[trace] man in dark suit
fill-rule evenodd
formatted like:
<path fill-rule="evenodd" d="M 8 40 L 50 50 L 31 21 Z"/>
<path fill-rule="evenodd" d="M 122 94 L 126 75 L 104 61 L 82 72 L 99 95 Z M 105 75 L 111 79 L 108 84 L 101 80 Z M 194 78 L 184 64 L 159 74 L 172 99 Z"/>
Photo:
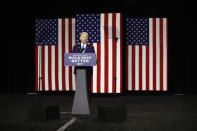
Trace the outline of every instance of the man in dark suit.
<path fill-rule="evenodd" d="M 88 44 L 87 42 L 88 40 L 88 33 L 84 32 L 82 32 L 80 36 L 81 43 L 74 46 L 73 49 L 72 53 L 95 53 L 95 50 L 93 46 Z M 86 69 L 86 74 L 87 86 L 88 100 L 91 105 L 91 76 L 93 73 L 93 71 L 92 66 L 76 66 L 74 70 L 74 74 L 76 74 L 76 69 Z"/>

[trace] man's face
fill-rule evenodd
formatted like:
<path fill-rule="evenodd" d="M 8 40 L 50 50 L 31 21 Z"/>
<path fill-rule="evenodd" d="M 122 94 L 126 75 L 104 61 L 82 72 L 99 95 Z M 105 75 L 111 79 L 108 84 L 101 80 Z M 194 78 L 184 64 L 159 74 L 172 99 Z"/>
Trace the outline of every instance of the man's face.
<path fill-rule="evenodd" d="M 86 34 L 81 34 L 81 35 L 80 39 L 83 44 L 86 43 L 87 43 L 88 37 L 88 35 Z"/>

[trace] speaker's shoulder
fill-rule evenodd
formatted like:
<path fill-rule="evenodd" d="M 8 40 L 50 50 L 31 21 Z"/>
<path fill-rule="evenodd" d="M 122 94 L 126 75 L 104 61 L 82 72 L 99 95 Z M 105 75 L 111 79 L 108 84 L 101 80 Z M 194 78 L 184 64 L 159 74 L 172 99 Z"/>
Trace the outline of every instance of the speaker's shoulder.
<path fill-rule="evenodd" d="M 81 45 L 78 43 L 76 43 L 73 47 L 73 48 L 78 47 Z"/>

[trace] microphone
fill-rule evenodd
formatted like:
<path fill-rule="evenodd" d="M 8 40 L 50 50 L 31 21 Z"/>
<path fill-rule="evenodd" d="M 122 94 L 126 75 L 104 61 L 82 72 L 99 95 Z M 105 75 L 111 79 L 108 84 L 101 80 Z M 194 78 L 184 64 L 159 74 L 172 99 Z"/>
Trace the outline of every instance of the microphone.
<path fill-rule="evenodd" d="M 116 37 L 112 38 L 116 41 L 118 40 L 118 37 L 114 36 Z"/>
<path fill-rule="evenodd" d="M 80 52 L 82 52 L 86 49 L 84 48 L 80 50 L 82 51 Z"/>
<path fill-rule="evenodd" d="M 78 52 L 82 53 L 84 51 L 84 47 L 82 50 L 79 46 L 78 48 Z"/>

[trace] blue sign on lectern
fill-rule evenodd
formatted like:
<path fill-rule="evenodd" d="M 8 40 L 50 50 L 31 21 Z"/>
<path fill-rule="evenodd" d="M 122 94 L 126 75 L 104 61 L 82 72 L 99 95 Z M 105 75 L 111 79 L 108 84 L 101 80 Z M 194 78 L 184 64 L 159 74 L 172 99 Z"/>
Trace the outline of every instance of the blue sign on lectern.
<path fill-rule="evenodd" d="M 67 66 L 96 66 L 96 54 L 94 53 L 65 53 L 64 56 L 64 65 Z"/>

